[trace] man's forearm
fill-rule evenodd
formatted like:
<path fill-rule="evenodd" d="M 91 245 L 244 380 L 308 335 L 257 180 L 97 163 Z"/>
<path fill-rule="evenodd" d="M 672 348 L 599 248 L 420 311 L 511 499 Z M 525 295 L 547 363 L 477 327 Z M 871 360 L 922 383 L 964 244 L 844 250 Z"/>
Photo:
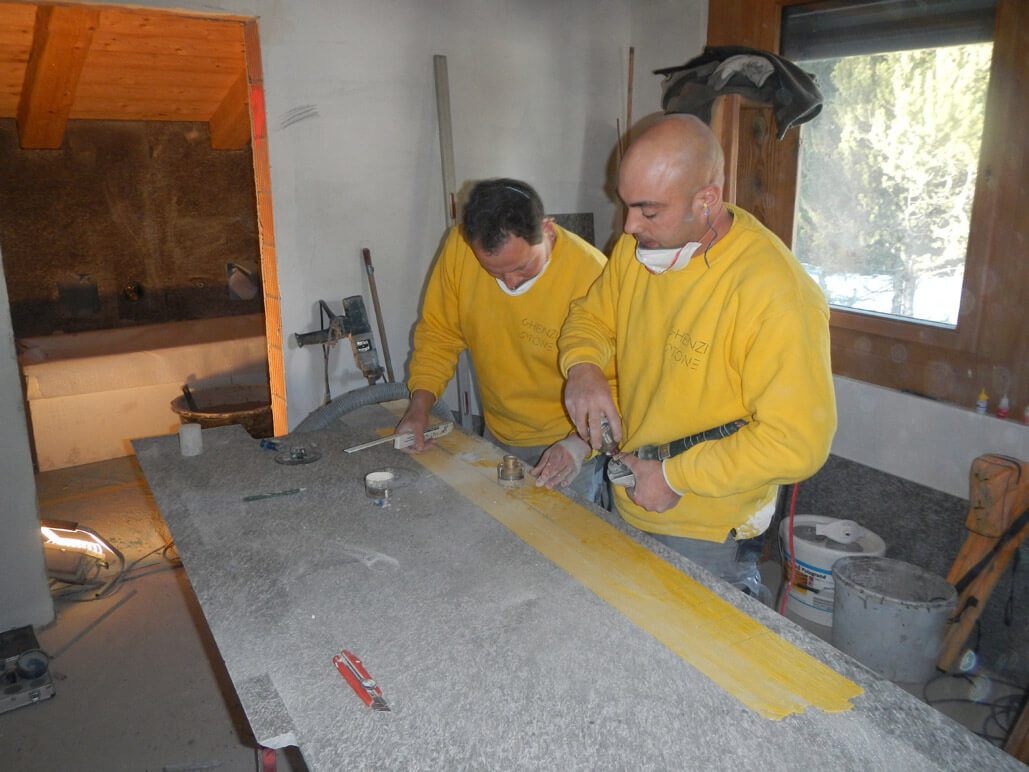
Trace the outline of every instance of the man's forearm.
<path fill-rule="evenodd" d="M 422 389 L 415 389 L 411 394 L 408 413 L 417 412 L 423 415 L 427 415 L 435 403 L 436 399 L 435 395 L 430 391 Z"/>
<path fill-rule="evenodd" d="M 571 369 L 577 365 L 592 364 L 603 370 L 614 353 L 614 344 L 613 337 L 608 337 L 598 326 L 583 319 L 574 320 L 570 315 L 563 328 L 558 342 L 559 356 L 559 366 L 563 375 L 567 378 Z"/>

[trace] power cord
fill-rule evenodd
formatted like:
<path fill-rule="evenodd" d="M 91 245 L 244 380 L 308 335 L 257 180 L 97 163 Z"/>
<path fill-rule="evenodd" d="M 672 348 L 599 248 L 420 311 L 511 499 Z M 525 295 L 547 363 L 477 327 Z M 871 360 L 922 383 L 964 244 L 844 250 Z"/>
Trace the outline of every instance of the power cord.
<path fill-rule="evenodd" d="M 799 484 L 794 483 L 792 491 L 788 516 L 788 548 L 790 561 L 788 574 L 781 587 L 781 601 L 779 609 L 779 614 L 785 616 L 785 607 L 796 577 L 796 554 L 794 544 L 794 520 L 796 503 Z"/>
<path fill-rule="evenodd" d="M 159 552 L 164 559 L 171 565 L 166 568 L 177 568 L 183 564 L 178 556 L 172 539 L 164 544 L 141 556 L 127 566 L 120 552 L 114 551 L 121 561 L 121 566 L 115 575 L 105 581 L 98 581 L 102 565 L 98 562 L 94 567 L 94 572 L 84 584 L 71 583 L 56 579 L 50 579 L 51 596 L 56 599 L 74 602 L 86 602 L 106 599 L 116 594 L 125 583 L 148 575 L 154 571 L 132 574 L 146 568 L 151 568 L 160 564 L 138 565 L 145 559 Z M 80 597 L 89 593 L 93 593 L 87 597 Z"/>
<path fill-rule="evenodd" d="M 980 730 L 974 733 L 999 747 L 1003 747 L 1009 736 L 1026 702 L 1027 694 L 1020 685 L 1001 679 L 967 673 L 953 674 L 941 673 L 926 682 L 923 686 L 922 701 L 934 708 L 944 704 L 960 704 L 980 707 L 989 711 L 983 720 Z M 997 685 L 1013 689 L 1012 693 L 990 700 L 981 700 L 970 697 L 931 698 L 929 694 L 930 686 L 945 680 L 952 682 L 959 680 L 966 682 L 974 690 L 980 688 L 978 681 L 983 683 L 983 689 L 987 690 Z"/>

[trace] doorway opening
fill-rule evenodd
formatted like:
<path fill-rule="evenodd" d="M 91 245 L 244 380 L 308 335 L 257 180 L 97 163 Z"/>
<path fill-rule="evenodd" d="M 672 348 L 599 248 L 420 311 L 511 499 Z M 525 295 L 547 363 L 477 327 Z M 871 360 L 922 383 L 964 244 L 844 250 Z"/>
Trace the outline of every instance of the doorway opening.
<path fill-rule="evenodd" d="M 184 384 L 194 388 L 263 380 L 269 388 L 275 434 L 286 431 L 285 394 L 261 59 L 256 19 L 109 6 L 0 3 L 0 152 L 7 182 L 0 181 L 0 245 L 39 468 L 51 469 L 131 454 L 131 438 L 173 432 L 180 418 L 170 407 Z M 40 435 L 43 430 L 61 442 L 40 453 Z"/>

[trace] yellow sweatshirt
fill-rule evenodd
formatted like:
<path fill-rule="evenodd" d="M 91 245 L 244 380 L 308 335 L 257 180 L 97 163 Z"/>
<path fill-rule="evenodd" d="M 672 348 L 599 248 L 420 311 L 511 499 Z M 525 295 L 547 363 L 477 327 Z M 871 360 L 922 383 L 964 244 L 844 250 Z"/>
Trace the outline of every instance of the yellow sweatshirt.
<path fill-rule="evenodd" d="M 460 352 L 467 348 L 473 357 L 486 425 L 499 441 L 517 447 L 553 444 L 573 430 L 563 404 L 564 381 L 557 364 L 557 338 L 572 301 L 584 295 L 607 262 L 603 254 L 578 236 L 555 225 L 556 239 L 545 271 L 524 295 L 509 297 L 480 265 L 458 226 L 451 230 L 427 285 L 421 319 L 415 327 L 408 389 L 425 389 L 439 398 L 453 374 Z M 613 365 L 608 368 L 613 381 Z"/>
<path fill-rule="evenodd" d="M 664 443 L 741 418 L 750 423 L 729 437 L 700 444 L 664 463 L 664 474 L 672 488 L 683 495 L 676 507 L 658 515 L 633 504 L 622 488 L 615 488 L 615 503 L 624 520 L 645 531 L 719 542 L 774 498 L 778 485 L 806 479 L 824 464 L 837 423 L 829 351 L 828 307 L 823 294 L 780 240 L 743 209 L 729 207 L 735 218 L 728 233 L 708 251 L 708 268 L 699 250 L 684 270 L 653 276 L 635 258 L 635 238 L 622 236 L 604 272 L 585 298 L 573 304 L 559 340 L 561 372 L 586 361 L 603 366 L 612 355 L 617 357 L 619 401 L 624 427 L 623 450 Z"/>

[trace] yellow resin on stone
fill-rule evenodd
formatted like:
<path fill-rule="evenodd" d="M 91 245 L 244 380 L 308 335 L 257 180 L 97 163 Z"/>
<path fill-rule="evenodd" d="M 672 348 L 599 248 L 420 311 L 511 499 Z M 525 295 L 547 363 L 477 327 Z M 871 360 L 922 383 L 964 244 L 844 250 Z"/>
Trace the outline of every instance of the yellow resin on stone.
<path fill-rule="evenodd" d="M 458 431 L 436 441 L 439 449 L 413 456 L 413 458 L 725 690 L 764 718 L 779 719 L 812 706 L 831 713 L 851 709 L 850 701 L 864 692 L 859 686 L 775 634 L 621 532 L 556 491 L 535 487 L 531 477 L 518 489 L 503 489 L 496 483 L 496 465 L 503 453 Z"/>

